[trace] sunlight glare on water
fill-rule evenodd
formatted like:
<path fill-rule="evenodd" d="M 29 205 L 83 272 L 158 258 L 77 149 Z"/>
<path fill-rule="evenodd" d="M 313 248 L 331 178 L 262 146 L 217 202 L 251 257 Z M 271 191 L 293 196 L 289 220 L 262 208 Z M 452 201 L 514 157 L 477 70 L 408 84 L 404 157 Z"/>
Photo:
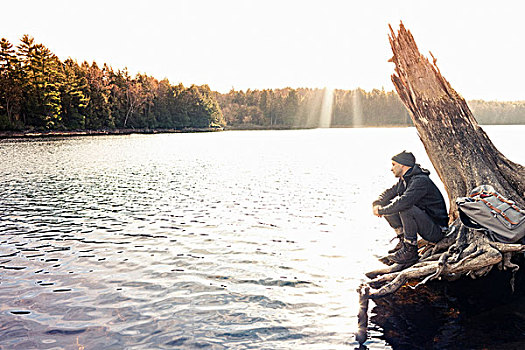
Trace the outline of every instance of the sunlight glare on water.
<path fill-rule="evenodd" d="M 31 140 L 5 140 L 0 143 L 1 181 L 0 310 L 0 346 L 7 348 L 103 348 L 107 349 L 180 348 L 340 349 L 356 348 L 357 287 L 365 280 L 363 273 L 380 266 L 376 258 L 386 252 L 393 234 L 386 223 L 371 215 L 371 203 L 380 192 L 395 182 L 390 170 L 390 157 L 404 149 L 413 151 L 423 167 L 433 170 L 414 128 L 396 129 L 331 129 L 116 136 Z M 506 133 L 492 127 L 489 135 L 504 154 L 513 146 L 505 143 Z M 368 348 L 388 348 L 377 329 L 367 344 Z M 509 153 L 509 158 L 524 163 L 523 154 Z"/>

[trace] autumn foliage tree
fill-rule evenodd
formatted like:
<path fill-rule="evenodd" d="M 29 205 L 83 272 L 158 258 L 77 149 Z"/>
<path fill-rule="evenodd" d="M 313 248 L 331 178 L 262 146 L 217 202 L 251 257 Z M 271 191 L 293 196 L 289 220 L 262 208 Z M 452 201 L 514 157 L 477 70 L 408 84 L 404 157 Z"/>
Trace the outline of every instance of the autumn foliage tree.
<path fill-rule="evenodd" d="M 91 64 L 84 62 L 80 64 L 69 58 L 63 62 L 46 47 L 38 43 L 28 35 L 24 35 L 16 49 L 5 39 L 0 40 L 0 130 L 27 129 L 54 130 L 130 128 L 198 128 L 221 127 L 225 123 L 214 93 L 205 85 L 186 88 L 181 84 L 174 86 L 166 80 L 160 81 L 145 74 L 130 75 L 127 69 L 115 71 L 105 63 L 101 69 L 95 62 Z"/>

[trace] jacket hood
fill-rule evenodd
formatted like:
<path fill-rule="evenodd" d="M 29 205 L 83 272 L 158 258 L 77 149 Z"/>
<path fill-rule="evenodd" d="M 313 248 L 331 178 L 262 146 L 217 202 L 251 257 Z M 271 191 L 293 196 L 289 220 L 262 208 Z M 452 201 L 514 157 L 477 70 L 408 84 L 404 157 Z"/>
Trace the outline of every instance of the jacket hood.
<path fill-rule="evenodd" d="M 419 164 L 415 164 L 412 168 L 407 171 L 403 177 L 404 179 L 408 179 L 413 176 L 418 175 L 427 175 L 427 177 L 430 173 L 430 171 L 426 169 L 422 168 L 421 168 Z"/>

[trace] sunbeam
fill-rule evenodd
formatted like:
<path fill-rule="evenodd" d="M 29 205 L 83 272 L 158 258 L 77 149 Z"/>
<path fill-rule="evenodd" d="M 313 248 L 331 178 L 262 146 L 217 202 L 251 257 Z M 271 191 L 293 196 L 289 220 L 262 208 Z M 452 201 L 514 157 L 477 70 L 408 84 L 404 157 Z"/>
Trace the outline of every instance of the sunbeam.
<path fill-rule="evenodd" d="M 319 119 L 319 123 L 318 128 L 330 128 L 332 120 L 332 113 L 334 97 L 334 90 L 326 87 L 324 90 L 323 98 L 321 108 Z"/>
<path fill-rule="evenodd" d="M 361 91 L 358 89 L 354 90 L 352 95 L 353 109 L 353 127 L 359 127 L 363 126 L 362 114 L 361 103 Z"/>

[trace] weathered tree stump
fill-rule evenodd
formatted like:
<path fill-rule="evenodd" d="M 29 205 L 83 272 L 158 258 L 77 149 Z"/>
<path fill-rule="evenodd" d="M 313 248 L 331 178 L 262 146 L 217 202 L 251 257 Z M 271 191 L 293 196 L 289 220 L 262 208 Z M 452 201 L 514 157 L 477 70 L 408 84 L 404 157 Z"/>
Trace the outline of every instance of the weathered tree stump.
<path fill-rule="evenodd" d="M 395 72 L 391 77 L 399 96 L 409 111 L 420 138 L 432 163 L 445 187 L 450 201 L 450 210 L 449 215 L 451 224 L 449 234 L 440 242 L 434 245 L 427 244 L 419 249 L 421 258 L 417 264 L 409 266 L 395 264 L 366 274 L 372 280 L 360 288 L 370 287 L 370 293 L 360 293 L 360 305 L 366 305 L 364 298 L 377 299 L 395 292 L 408 282 L 416 286 L 438 279 L 452 281 L 464 276 L 478 278 L 486 275 L 496 266 L 514 272 L 520 267 L 512 262 L 513 254 L 525 251 L 525 245 L 493 242 L 483 233 L 465 228 L 459 221 L 455 199 L 467 195 L 474 187 L 484 184 L 491 184 L 501 193 L 515 201 L 520 206 L 525 207 L 525 167 L 509 160 L 499 152 L 478 124 L 465 101 L 450 85 L 438 69 L 434 56 L 430 53 L 433 59 L 432 63 L 419 52 L 413 37 L 401 22 L 397 36 L 390 25 L 390 43 L 393 53 L 391 60 L 395 65 Z M 359 323 L 363 324 L 366 313 L 360 312 Z M 389 263 L 388 256 L 382 262 Z"/>
<path fill-rule="evenodd" d="M 469 190 L 481 184 L 490 184 L 507 197 L 511 198 L 521 205 L 525 207 L 525 167 L 510 161 L 499 152 L 478 124 L 464 99 L 455 91 L 441 74 L 436 64 L 436 60 L 432 54 L 433 64 L 420 53 L 412 35 L 401 23 L 397 37 L 391 27 L 390 43 L 394 55 L 391 61 L 395 63 L 395 73 L 391 77 L 398 94 L 410 113 L 411 117 L 431 161 L 446 189 L 451 204 L 450 213 L 451 218 L 456 219 L 455 198 L 467 195 Z"/>

